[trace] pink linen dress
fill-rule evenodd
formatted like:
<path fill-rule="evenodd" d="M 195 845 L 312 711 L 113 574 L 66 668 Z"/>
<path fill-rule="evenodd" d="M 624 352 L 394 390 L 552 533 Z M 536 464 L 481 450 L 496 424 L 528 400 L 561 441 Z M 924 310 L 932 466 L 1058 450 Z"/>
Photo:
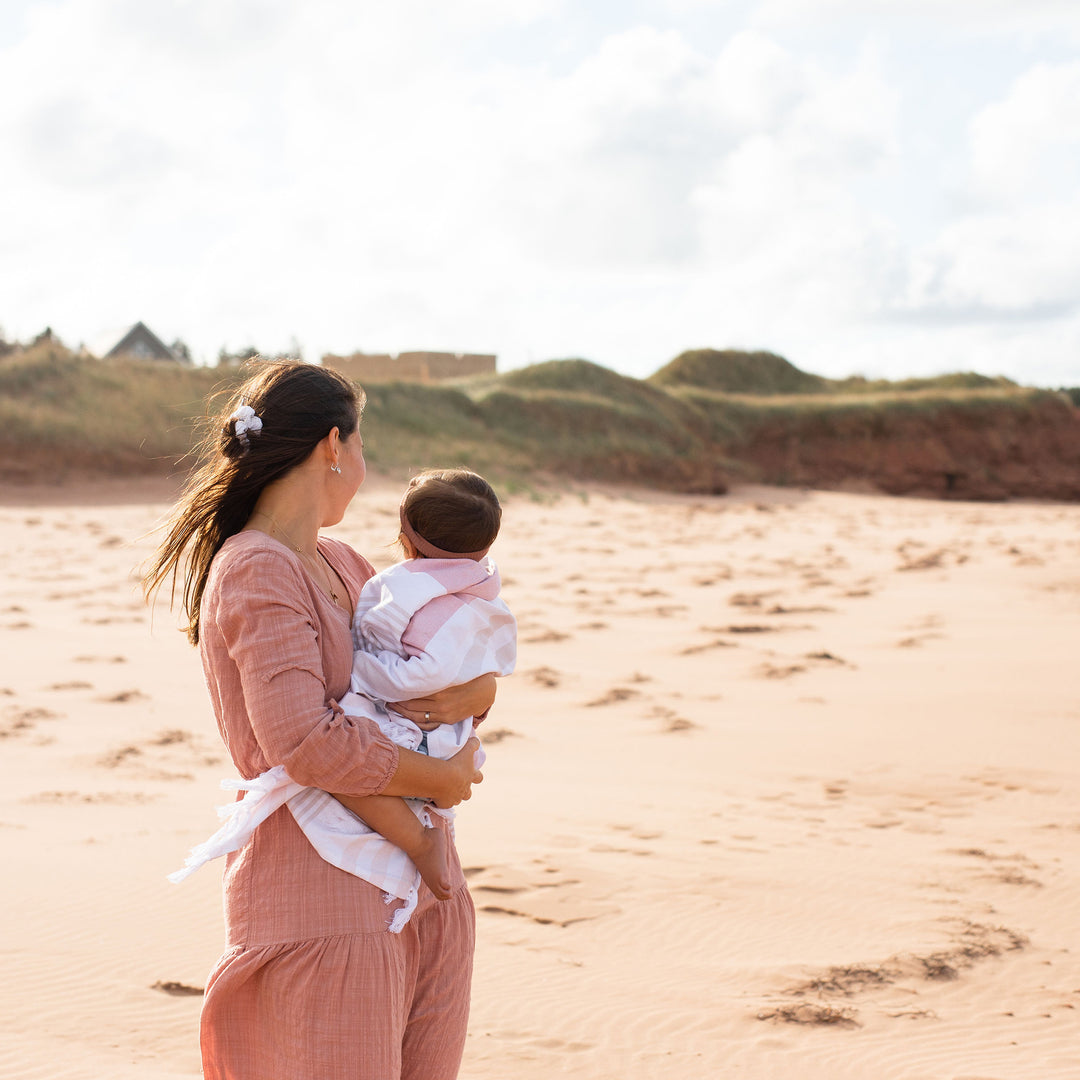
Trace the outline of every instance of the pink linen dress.
<path fill-rule="evenodd" d="M 400 900 L 387 907 L 380 889 L 321 860 L 285 806 L 259 826 L 247 845 L 228 857 L 223 882 L 227 948 L 209 978 L 202 1015 L 201 1042 L 205 1080 L 452 1080 L 457 1076 L 466 1034 L 474 943 L 474 910 L 455 851 L 452 857 L 453 896 L 441 903 L 422 885 L 418 909 L 401 935 L 387 932 L 388 921 Z M 380 792 L 395 771 L 399 750 L 368 720 L 347 717 L 336 703 L 350 688 L 352 645 L 349 615 L 315 584 L 298 555 L 265 534 L 247 530 L 228 539 L 215 557 L 202 601 L 200 649 L 209 692 L 222 736 L 241 776 L 250 779 L 279 764 L 298 782 L 340 793 L 361 796 Z M 319 547 L 348 588 L 351 608 L 374 568 L 344 543 L 322 538 Z"/>

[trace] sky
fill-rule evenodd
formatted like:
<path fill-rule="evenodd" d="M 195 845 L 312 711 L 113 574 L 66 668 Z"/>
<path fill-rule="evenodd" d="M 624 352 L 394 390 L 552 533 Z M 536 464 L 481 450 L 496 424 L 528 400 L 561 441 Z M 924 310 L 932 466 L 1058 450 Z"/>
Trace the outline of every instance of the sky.
<path fill-rule="evenodd" d="M 9 339 L 26 340 L 48 325 L 72 346 L 142 320 L 168 342 L 181 337 L 201 363 L 253 345 L 264 353 L 434 350 L 497 353 L 500 370 L 574 356 L 643 378 L 689 347 L 767 349 L 816 374 L 899 378 L 969 369 L 1041 386 L 1080 385 L 1080 3 L 1070 0 L 316 0 L 5 0 L 0 6 L 0 327 Z"/>

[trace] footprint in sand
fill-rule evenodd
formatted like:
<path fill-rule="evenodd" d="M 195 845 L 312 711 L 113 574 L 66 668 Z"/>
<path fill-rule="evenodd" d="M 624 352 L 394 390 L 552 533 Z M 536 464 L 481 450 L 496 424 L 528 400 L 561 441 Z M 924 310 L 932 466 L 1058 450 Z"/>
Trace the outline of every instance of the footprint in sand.
<path fill-rule="evenodd" d="M 937 639 L 941 639 L 944 635 L 933 633 L 919 635 L 903 638 L 896 643 L 896 647 L 901 648 L 919 648 L 928 641 Z"/>
<path fill-rule="evenodd" d="M 12 705 L 5 708 L 0 715 L 0 738 L 5 738 L 27 734 L 35 729 L 40 722 L 62 718 L 63 714 L 58 713 L 43 707 L 25 707 Z"/>
<path fill-rule="evenodd" d="M 600 697 L 586 703 L 586 707 L 593 707 L 604 706 L 621 702 L 640 696 L 640 692 L 631 688 L 623 687 L 615 687 Z"/>
<path fill-rule="evenodd" d="M 523 642 L 530 644 L 543 644 L 554 643 L 569 639 L 571 635 L 550 629 L 546 629 L 526 637 L 522 638 Z"/>
<path fill-rule="evenodd" d="M 518 733 L 506 728 L 487 730 L 482 730 L 483 741 L 486 746 L 490 746 L 501 742 L 508 738 L 516 737 L 520 737 Z"/>
<path fill-rule="evenodd" d="M 907 625 L 905 629 L 917 631 L 915 633 L 897 642 L 897 647 L 904 648 L 920 648 L 925 642 L 946 638 L 939 630 L 943 623 L 941 616 L 935 613 L 931 613 Z"/>
<path fill-rule="evenodd" d="M 540 863 L 531 871 L 524 871 L 509 867 L 469 868 L 466 873 L 478 912 L 485 914 L 522 918 L 538 924 L 563 927 L 617 913 L 621 910 L 598 895 L 597 874 L 589 872 L 590 882 L 578 876 L 570 876 L 556 867 Z"/>
<path fill-rule="evenodd" d="M 737 647 L 736 643 L 727 641 L 722 638 L 716 638 L 709 641 L 685 647 L 679 651 L 678 655 L 688 656 L 723 648 L 732 648 Z"/>
<path fill-rule="evenodd" d="M 653 718 L 660 719 L 662 723 L 661 731 L 665 733 L 686 732 L 696 729 L 700 726 L 679 715 L 673 710 L 664 706 L 654 706 L 649 715 Z"/>
<path fill-rule="evenodd" d="M 722 567 L 709 574 L 696 576 L 692 579 L 692 583 L 696 586 L 701 587 L 709 587 L 731 579 L 733 576 L 733 571 L 727 567 Z"/>
<path fill-rule="evenodd" d="M 542 666 L 521 673 L 524 677 L 534 684 L 547 688 L 555 688 L 559 686 L 561 682 L 561 676 L 559 672 L 552 668 L 547 666 Z"/>
<path fill-rule="evenodd" d="M 964 565 L 969 559 L 968 554 L 960 553 L 948 548 L 940 548 L 927 551 L 922 550 L 926 545 L 916 541 L 904 541 L 896 550 L 902 561 L 896 570 L 903 572 L 939 569 L 944 568 L 950 560 L 954 566 Z"/>
<path fill-rule="evenodd" d="M 765 599 L 777 595 L 777 590 L 751 593 L 749 592 L 742 592 L 734 594 L 728 599 L 728 603 L 732 606 L 741 607 L 751 609 L 760 609 Z"/>
<path fill-rule="evenodd" d="M 755 670 L 756 677 L 774 680 L 786 679 L 806 671 L 808 669 L 803 665 L 794 664 L 784 665 L 775 665 L 767 662 L 758 666 Z"/>
<path fill-rule="evenodd" d="M 190 732 L 179 729 L 168 729 L 141 743 L 127 744 L 107 752 L 97 759 L 97 764 L 104 768 L 124 770 L 145 779 L 172 780 L 194 780 L 196 775 L 188 770 L 194 767 L 212 767 L 221 765 L 223 759 L 220 754 L 208 750 L 201 738 Z M 185 771 L 177 771 L 177 764 Z"/>
<path fill-rule="evenodd" d="M 171 996 L 203 996 L 205 992 L 204 988 L 194 986 L 177 981 L 159 981 L 151 985 L 150 989 L 164 993 Z"/>
<path fill-rule="evenodd" d="M 130 689 L 103 696 L 97 699 L 104 703 L 127 703 L 148 700 L 149 696 L 142 691 L 137 689 Z"/>
<path fill-rule="evenodd" d="M 853 667 L 855 666 L 827 651 L 818 651 L 805 654 L 805 659 L 816 661 L 821 663 L 832 664 L 847 667 Z"/>

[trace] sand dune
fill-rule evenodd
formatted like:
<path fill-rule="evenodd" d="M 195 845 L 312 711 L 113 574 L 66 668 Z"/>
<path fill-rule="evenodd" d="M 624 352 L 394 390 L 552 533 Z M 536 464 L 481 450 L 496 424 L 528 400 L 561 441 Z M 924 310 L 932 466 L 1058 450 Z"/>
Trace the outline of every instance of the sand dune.
<path fill-rule="evenodd" d="M 464 1079 L 799 1077 L 808 1080 L 1071 1080 L 1080 1074 L 1080 959 L 1073 942 L 1080 906 L 1080 727 L 1075 656 L 1080 638 L 1080 506 L 980 505 L 748 488 L 716 499 L 588 489 L 552 499 L 510 498 L 495 553 L 521 630 L 519 673 L 504 682 L 487 730 L 488 778 L 459 816 L 460 847 L 479 912 L 479 949 Z M 213 826 L 218 780 L 230 770 L 210 717 L 197 660 L 165 608 L 143 608 L 133 568 L 149 553 L 168 493 L 103 487 L 88 491 L 10 491 L 0 496 L 0 706 L 3 984 L 0 1076 L 78 1080 L 198 1077 L 197 1017 L 206 974 L 222 946 L 218 867 L 208 867 L 178 888 L 164 878 Z M 390 559 L 398 485 L 372 480 L 335 532 L 384 566 Z"/>

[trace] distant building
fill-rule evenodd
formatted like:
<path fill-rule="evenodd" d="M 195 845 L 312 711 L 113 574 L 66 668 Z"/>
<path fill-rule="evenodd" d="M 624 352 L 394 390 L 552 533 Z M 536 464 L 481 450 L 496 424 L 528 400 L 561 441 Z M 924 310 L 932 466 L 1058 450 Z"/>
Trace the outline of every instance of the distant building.
<path fill-rule="evenodd" d="M 114 359 L 120 357 L 133 357 L 139 359 L 168 361 L 180 363 L 191 363 L 190 359 L 168 347 L 141 320 L 126 330 L 107 332 L 86 347 L 86 351 L 91 355 L 103 360 Z"/>
<path fill-rule="evenodd" d="M 415 351 L 400 353 L 396 355 L 355 353 L 348 356 L 329 354 L 322 356 L 322 365 L 339 371 L 358 383 L 397 381 L 428 383 L 479 375 L 495 373 L 497 357 L 493 354 L 478 354 Z"/>

